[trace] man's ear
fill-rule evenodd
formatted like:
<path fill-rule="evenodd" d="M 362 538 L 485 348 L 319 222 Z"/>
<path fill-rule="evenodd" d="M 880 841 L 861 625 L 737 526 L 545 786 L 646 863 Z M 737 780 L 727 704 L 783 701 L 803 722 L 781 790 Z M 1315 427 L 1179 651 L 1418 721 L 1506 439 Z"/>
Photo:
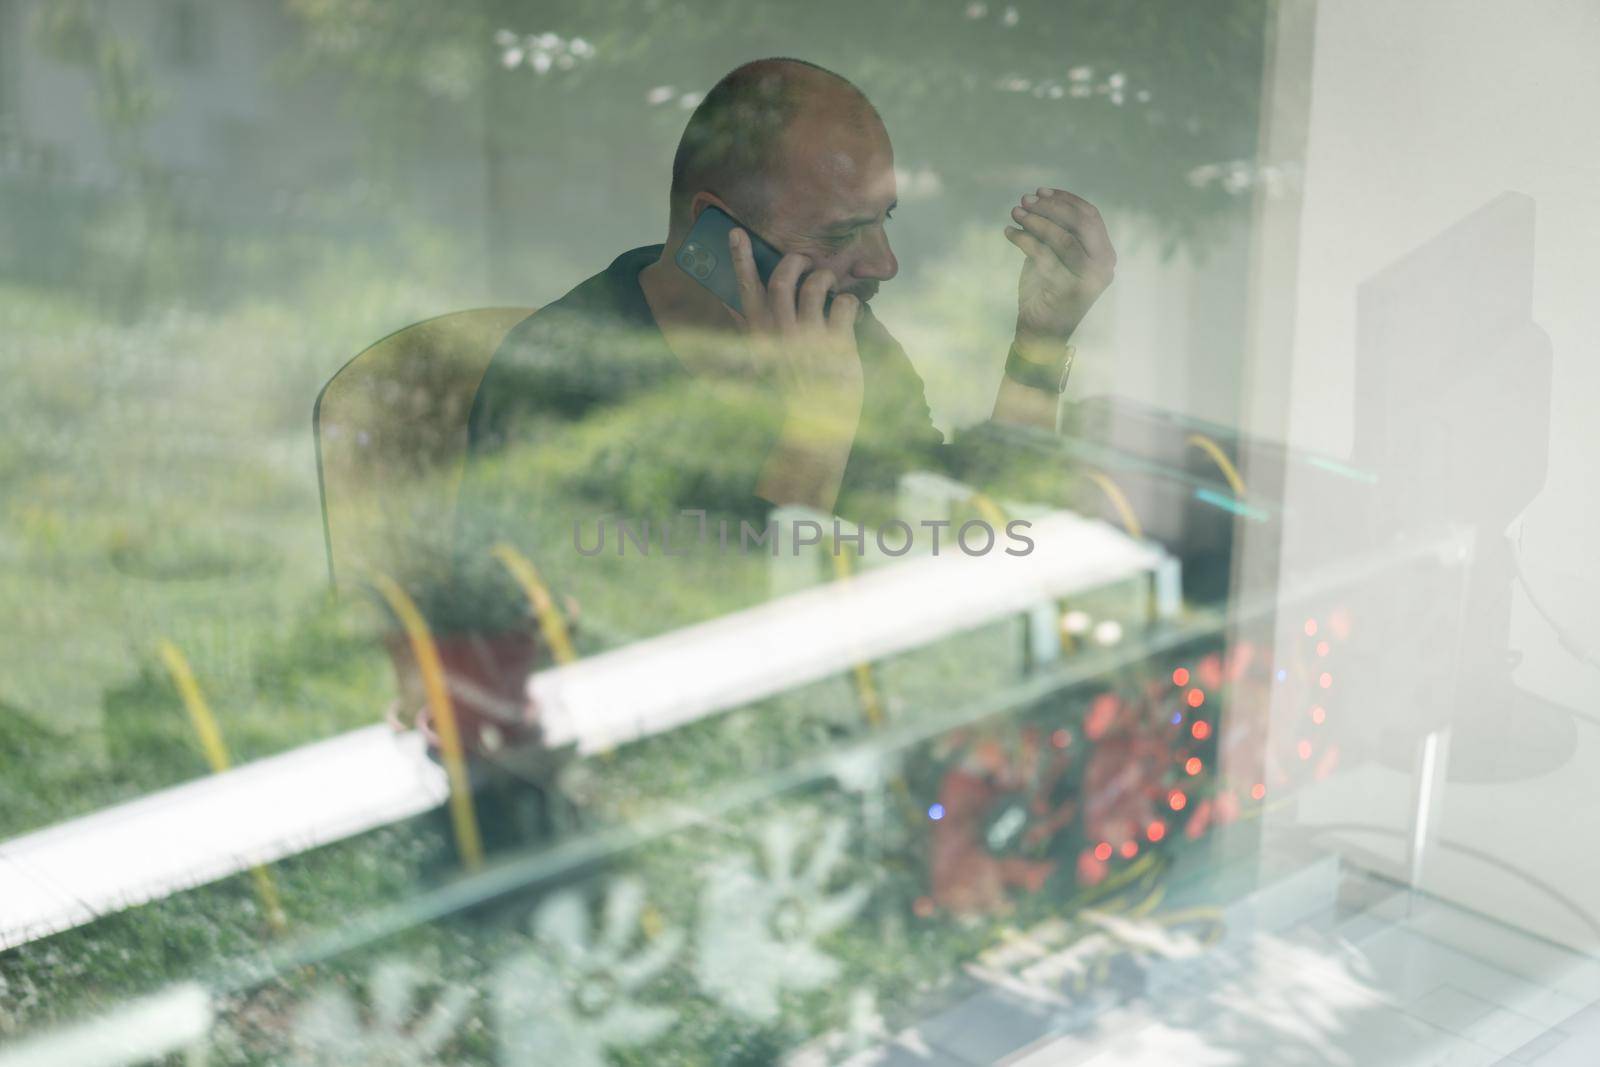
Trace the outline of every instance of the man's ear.
<path fill-rule="evenodd" d="M 715 206 L 732 217 L 736 217 L 723 200 L 715 194 L 709 191 L 699 191 L 692 197 L 690 208 L 690 225 L 692 226 L 706 207 Z"/>

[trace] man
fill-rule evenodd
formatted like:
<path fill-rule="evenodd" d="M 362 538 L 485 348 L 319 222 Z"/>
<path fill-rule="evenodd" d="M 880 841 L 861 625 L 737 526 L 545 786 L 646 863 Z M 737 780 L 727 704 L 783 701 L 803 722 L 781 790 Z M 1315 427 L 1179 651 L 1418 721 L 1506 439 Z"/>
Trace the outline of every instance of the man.
<path fill-rule="evenodd" d="M 599 470 L 581 476 L 569 470 L 554 480 L 588 493 L 596 507 L 624 517 L 634 508 L 699 508 L 759 519 L 773 505 L 798 505 L 847 516 L 868 515 L 907 467 L 937 465 L 942 436 L 933 426 L 920 379 L 900 347 L 871 313 L 870 300 L 899 271 L 886 228 L 897 203 L 892 148 L 882 120 L 862 92 L 841 76 L 800 60 L 767 58 L 738 67 L 709 91 L 688 122 L 673 163 L 668 234 L 663 244 L 635 249 L 514 329 L 491 362 L 471 413 L 469 441 L 476 461 L 523 445 L 541 471 L 540 449 Z M 1096 208 L 1068 191 L 1043 188 L 1023 194 L 1003 235 L 1023 253 L 1015 337 L 992 418 L 1053 429 L 1059 389 L 1072 355 L 1071 334 L 1114 274 L 1115 255 Z M 758 279 L 745 231 L 730 235 L 744 314 L 734 311 L 674 264 L 675 254 L 701 212 L 713 204 L 748 226 L 785 255 L 765 285 Z M 497 498 L 502 519 L 537 507 L 554 482 L 489 491 L 469 480 L 468 498 Z M 596 445 L 598 431 L 556 443 L 551 426 L 593 423 L 623 409 L 627 442 Z"/>

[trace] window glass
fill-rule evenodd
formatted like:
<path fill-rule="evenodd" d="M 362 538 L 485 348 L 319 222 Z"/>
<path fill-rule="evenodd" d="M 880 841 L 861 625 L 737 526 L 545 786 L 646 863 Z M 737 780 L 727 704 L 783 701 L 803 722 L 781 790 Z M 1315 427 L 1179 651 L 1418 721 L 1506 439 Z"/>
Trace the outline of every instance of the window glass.
<path fill-rule="evenodd" d="M 1596 653 L 1592 305 L 1582 281 L 1597 221 L 1593 12 L 1578 0 L 1548 5 L 1047 2 L 370 4 L 359 0 L 12 0 L 0 16 L 0 1063 L 951 1064 L 1593 1061 L 1600 910 L 1589 851 Z"/>

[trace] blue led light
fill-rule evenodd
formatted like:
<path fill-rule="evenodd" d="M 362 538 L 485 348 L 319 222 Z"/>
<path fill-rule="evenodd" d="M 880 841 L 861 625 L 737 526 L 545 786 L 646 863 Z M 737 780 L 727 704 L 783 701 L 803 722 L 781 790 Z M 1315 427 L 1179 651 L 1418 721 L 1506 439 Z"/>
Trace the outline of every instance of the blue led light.
<path fill-rule="evenodd" d="M 1287 671 L 1283 668 L 1279 668 L 1276 672 L 1276 680 L 1282 682 L 1286 680 L 1287 676 Z"/>
<path fill-rule="evenodd" d="M 941 803 L 933 803 L 928 809 L 928 817 L 932 820 L 937 821 L 943 818 L 945 810 Z"/>
<path fill-rule="evenodd" d="M 1194 498 L 1257 522 L 1267 522 L 1269 515 L 1260 509 L 1252 507 L 1234 498 L 1204 487 L 1194 490 Z"/>
<path fill-rule="evenodd" d="M 1174 712 L 1171 721 L 1172 724 L 1177 725 L 1181 724 L 1183 720 L 1183 716 L 1182 712 Z"/>
<path fill-rule="evenodd" d="M 1378 484 L 1378 478 L 1376 474 L 1340 463 L 1333 460 L 1318 456 L 1311 456 L 1307 461 L 1313 465 L 1336 474 L 1369 484 Z"/>

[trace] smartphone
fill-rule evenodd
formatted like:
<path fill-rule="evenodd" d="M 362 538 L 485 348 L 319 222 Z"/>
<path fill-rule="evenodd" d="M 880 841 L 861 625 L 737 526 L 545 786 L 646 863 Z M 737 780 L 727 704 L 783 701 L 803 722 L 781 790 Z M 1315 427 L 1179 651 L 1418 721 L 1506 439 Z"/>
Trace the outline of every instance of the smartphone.
<path fill-rule="evenodd" d="M 715 206 L 707 206 L 702 211 L 674 257 L 677 265 L 734 310 L 742 312 L 737 278 L 729 245 L 729 234 L 735 228 L 743 229 L 749 238 L 754 261 L 759 278 L 765 285 L 783 255 L 752 230 Z"/>

